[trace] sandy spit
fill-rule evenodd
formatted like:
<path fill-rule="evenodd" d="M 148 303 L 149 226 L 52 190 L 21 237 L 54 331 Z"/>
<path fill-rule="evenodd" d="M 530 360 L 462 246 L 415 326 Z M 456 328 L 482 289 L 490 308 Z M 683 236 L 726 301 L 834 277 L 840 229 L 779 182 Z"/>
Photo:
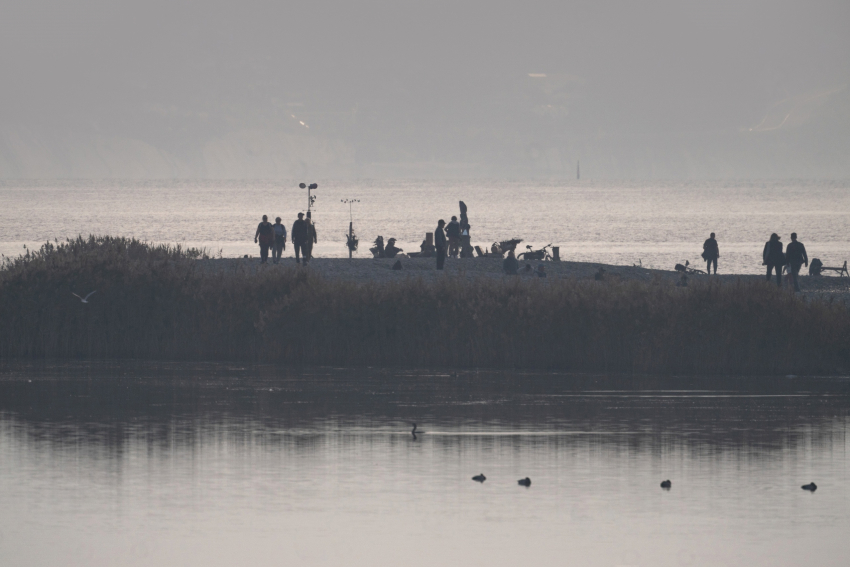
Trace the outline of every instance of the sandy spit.
<path fill-rule="evenodd" d="M 436 263 L 434 258 L 400 258 L 402 270 L 393 270 L 396 259 L 336 258 L 314 258 L 307 267 L 296 265 L 294 258 L 284 258 L 278 266 L 270 262 L 262 266 L 257 258 L 221 258 L 198 261 L 199 267 L 210 273 L 229 272 L 251 274 L 264 270 L 307 269 L 330 280 L 346 280 L 364 282 L 388 283 L 413 278 L 420 279 L 426 282 L 436 281 L 440 278 L 463 278 L 469 280 L 485 278 L 503 279 L 511 277 L 502 273 L 502 259 L 494 258 L 447 259 L 443 272 L 436 270 Z M 544 263 L 547 274 L 546 282 L 561 279 L 581 279 L 592 280 L 601 266 L 605 271 L 605 278 L 609 280 L 656 282 L 672 285 L 679 281 L 680 275 L 674 271 L 649 269 L 635 266 L 619 266 L 591 263 L 562 261 Z M 850 299 L 850 279 L 826 276 L 817 277 L 801 276 L 800 283 L 804 296 L 832 296 Z M 722 282 L 749 281 L 764 281 L 764 275 L 725 275 L 721 274 L 717 276 L 690 275 L 688 280 L 692 283 L 717 279 Z M 519 278 L 525 280 L 539 280 L 534 274 L 521 274 Z M 535 270 L 540 262 L 531 264 Z"/>

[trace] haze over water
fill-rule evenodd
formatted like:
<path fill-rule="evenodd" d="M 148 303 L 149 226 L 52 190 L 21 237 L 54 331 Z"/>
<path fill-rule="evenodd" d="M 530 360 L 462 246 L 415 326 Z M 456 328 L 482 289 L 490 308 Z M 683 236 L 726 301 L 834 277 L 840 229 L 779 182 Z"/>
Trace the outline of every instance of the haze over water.
<path fill-rule="evenodd" d="M 844 565 L 849 552 L 850 467 L 847 431 L 850 396 L 847 378 L 683 378 L 587 376 L 504 372 L 462 372 L 457 376 L 425 372 L 328 369 L 290 371 L 219 364 L 124 364 L 4 367 L 0 373 L 0 564 L 21 566 L 196 565 L 416 565 L 751 566 Z M 413 420 L 426 432 L 414 440 L 409 431 Z M 799 488 L 813 479 L 820 488 L 813 494 Z M 528 475 L 533 483 L 527 490 L 515 481 Z M 470 479 L 482 471 L 488 479 L 481 485 Z M 658 486 L 667 477 L 674 483 L 668 492 Z"/>

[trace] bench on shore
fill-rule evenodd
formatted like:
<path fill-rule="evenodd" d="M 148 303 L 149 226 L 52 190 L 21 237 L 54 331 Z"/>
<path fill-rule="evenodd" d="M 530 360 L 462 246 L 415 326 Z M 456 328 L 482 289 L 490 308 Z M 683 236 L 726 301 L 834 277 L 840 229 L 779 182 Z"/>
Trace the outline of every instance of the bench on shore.
<path fill-rule="evenodd" d="M 820 269 L 821 272 L 826 271 L 833 271 L 838 273 L 840 277 L 850 277 L 850 272 L 848 272 L 847 261 L 845 261 L 842 267 L 830 267 L 822 266 Z"/>
<path fill-rule="evenodd" d="M 850 272 L 848 272 L 847 261 L 844 262 L 843 266 L 839 267 L 830 267 L 824 266 L 820 260 L 816 258 L 814 258 L 811 263 L 809 269 L 809 276 L 820 276 L 825 271 L 837 272 L 839 277 L 850 277 Z"/>

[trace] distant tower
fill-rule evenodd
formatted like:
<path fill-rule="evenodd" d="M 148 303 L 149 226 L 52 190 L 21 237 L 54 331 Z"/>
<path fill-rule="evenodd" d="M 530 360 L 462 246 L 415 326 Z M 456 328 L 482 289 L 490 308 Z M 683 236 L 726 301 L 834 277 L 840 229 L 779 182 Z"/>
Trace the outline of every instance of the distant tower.
<path fill-rule="evenodd" d="M 577 161 L 577 180 L 580 180 L 580 161 Z"/>

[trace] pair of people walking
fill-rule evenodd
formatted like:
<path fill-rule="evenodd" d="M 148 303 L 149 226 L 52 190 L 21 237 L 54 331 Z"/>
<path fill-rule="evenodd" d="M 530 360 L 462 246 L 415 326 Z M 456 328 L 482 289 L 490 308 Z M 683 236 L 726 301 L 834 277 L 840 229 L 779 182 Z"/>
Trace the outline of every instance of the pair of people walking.
<path fill-rule="evenodd" d="M 798 282 L 799 272 L 803 265 L 808 266 L 808 259 L 805 246 L 797 240 L 797 233 L 790 233 L 791 240 L 784 252 L 781 237 L 773 232 L 765 245 L 763 252 L 763 265 L 767 266 L 766 280 L 770 281 L 772 272 L 775 272 L 777 286 L 782 286 L 782 273 L 783 267 L 787 266 L 788 275 L 793 283 L 795 293 L 800 291 Z"/>
<path fill-rule="evenodd" d="M 291 234 L 295 252 L 296 263 L 303 263 L 305 266 L 312 258 L 312 249 L 314 244 L 317 243 L 317 235 L 316 230 L 309 213 L 305 219 L 303 213 L 298 213 L 298 219 L 293 223 Z"/>
<path fill-rule="evenodd" d="M 287 232 L 285 226 L 281 224 L 281 218 L 277 217 L 274 224 L 269 223 L 267 215 L 263 215 L 262 219 L 257 228 L 254 239 L 255 243 L 259 243 L 261 254 L 261 264 L 267 263 L 270 247 L 273 251 L 273 263 L 278 264 L 286 247 Z M 291 236 L 295 251 L 296 262 L 300 264 L 302 255 L 305 265 L 312 257 L 312 245 L 317 242 L 317 235 L 315 227 L 309 216 L 304 220 L 304 213 L 298 213 L 298 219 L 294 222 L 291 232 Z"/>

